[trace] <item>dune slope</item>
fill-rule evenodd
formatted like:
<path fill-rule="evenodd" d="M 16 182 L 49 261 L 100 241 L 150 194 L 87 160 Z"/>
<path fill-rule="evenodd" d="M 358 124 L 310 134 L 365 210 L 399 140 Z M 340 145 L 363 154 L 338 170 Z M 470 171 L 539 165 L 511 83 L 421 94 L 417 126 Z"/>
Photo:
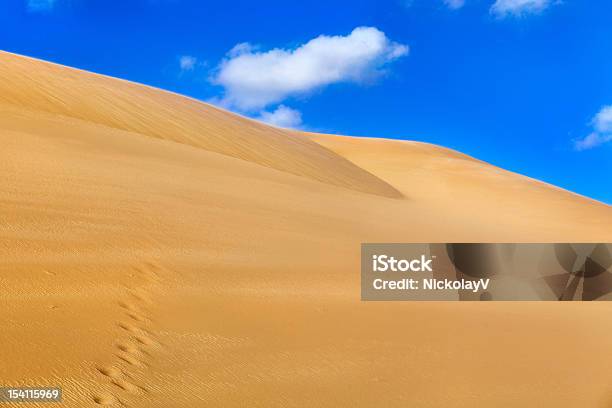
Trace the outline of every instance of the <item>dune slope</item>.
<path fill-rule="evenodd" d="M 189 145 L 250 161 L 276 169 L 321 181 L 362 191 L 393 197 L 400 196 L 396 190 L 346 160 L 303 138 L 287 137 L 286 131 L 265 126 L 261 124 L 189 99 L 151 88 L 39 61 L 2 53 L 0 68 L 0 103 L 8 104 L 21 110 L 32 110 L 85 121 L 91 123 Z"/>
<path fill-rule="evenodd" d="M 612 209 L 608 206 L 492 166 L 450 150 L 421 143 L 316 135 L 275 129 L 174 94 L 2 52 L 0 56 L 0 318 L 0 385 L 62 385 L 66 407 L 316 407 L 517 407 L 608 407 L 612 402 L 609 306 L 605 303 L 364 303 L 359 301 L 359 243 L 364 242 L 495 242 L 612 241 Z"/>

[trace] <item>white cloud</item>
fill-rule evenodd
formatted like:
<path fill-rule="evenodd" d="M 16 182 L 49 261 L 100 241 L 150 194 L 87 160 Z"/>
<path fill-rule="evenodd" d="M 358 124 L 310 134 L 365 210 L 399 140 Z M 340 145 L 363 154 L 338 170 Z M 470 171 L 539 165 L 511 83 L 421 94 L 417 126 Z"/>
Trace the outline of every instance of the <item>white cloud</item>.
<path fill-rule="evenodd" d="M 180 67 L 182 71 L 192 71 L 195 67 L 197 63 L 197 58 L 192 56 L 184 55 L 186 56 L 181 56 L 179 60 Z"/>
<path fill-rule="evenodd" d="M 465 0 L 444 0 L 445 5 L 446 4 L 448 8 L 455 10 L 462 8 L 465 4 Z"/>
<path fill-rule="evenodd" d="M 239 43 L 234 46 L 227 54 L 228 57 L 232 58 L 237 57 L 243 54 L 248 54 L 257 51 L 258 47 L 252 45 L 252 44 L 245 42 L 241 43 Z"/>
<path fill-rule="evenodd" d="M 594 131 L 582 139 L 575 141 L 575 149 L 581 151 L 591 149 L 606 143 L 612 141 L 612 105 L 610 105 L 602 108 L 591 122 L 594 129 Z"/>
<path fill-rule="evenodd" d="M 31 12 L 43 12 L 52 10 L 55 4 L 55 0 L 27 0 L 27 10 Z"/>
<path fill-rule="evenodd" d="M 294 109 L 288 107 L 284 105 L 279 105 L 274 111 L 270 112 L 266 111 L 262 111 L 257 119 L 269 124 L 279 127 L 286 128 L 299 128 L 302 123 L 302 116 L 300 112 Z"/>
<path fill-rule="evenodd" d="M 609 105 L 602 108 L 598 114 L 597 114 L 593 120 L 593 124 L 596 130 L 601 133 L 612 133 L 612 105 Z"/>
<path fill-rule="evenodd" d="M 496 16 L 501 18 L 511 16 L 519 17 L 532 13 L 538 13 L 544 10 L 552 4 L 554 0 L 497 0 L 491 7 L 490 12 Z"/>
<path fill-rule="evenodd" d="M 225 105 L 245 111 L 252 111 L 281 102 L 289 97 L 304 94 L 334 83 L 345 82 L 359 83 L 376 75 L 385 64 L 408 54 L 409 50 L 408 46 L 390 41 L 384 33 L 373 27 L 358 27 L 346 36 L 331 36 L 321 35 L 294 49 L 274 49 L 264 52 L 258 51 L 248 43 L 239 44 L 230 51 L 212 80 L 213 83 L 224 87 L 224 96 L 221 102 Z"/>
<path fill-rule="evenodd" d="M 591 149 L 595 147 L 599 146 L 605 143 L 612 141 L 612 134 L 600 134 L 594 132 L 582 139 L 575 141 L 575 146 L 576 150 L 581 151 Z"/>

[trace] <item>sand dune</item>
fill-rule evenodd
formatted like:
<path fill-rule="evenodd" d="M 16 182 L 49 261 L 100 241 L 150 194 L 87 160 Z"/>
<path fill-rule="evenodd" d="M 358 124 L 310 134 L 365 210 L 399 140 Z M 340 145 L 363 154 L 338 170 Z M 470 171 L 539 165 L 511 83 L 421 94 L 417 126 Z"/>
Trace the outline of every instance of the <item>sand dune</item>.
<path fill-rule="evenodd" d="M 288 138 L 285 131 L 266 126 L 209 106 L 204 106 L 196 101 L 125 81 L 120 81 L 34 60 L 23 59 L 4 54 L 0 71 L 3 79 L 0 89 L 2 101 L 21 110 L 32 110 L 81 120 L 88 123 L 131 132 L 188 145 L 242 159 L 276 169 L 336 185 L 387 196 L 399 196 L 397 191 L 346 160 L 303 138 Z M 23 92 L 24 86 L 29 92 Z"/>
<path fill-rule="evenodd" d="M 447 149 L 421 143 L 308 134 L 272 128 L 184 97 L 144 86 L 0 52 L 0 265 L 1 385 L 62 385 L 65 407 L 125 406 L 132 407 L 360 407 L 514 407 L 519 406 L 608 407 L 612 402 L 611 308 L 605 303 L 573 304 L 531 303 L 363 303 L 359 301 L 359 243 L 364 242 L 497 242 L 612 241 L 612 211 L 611 207 L 509 172 Z"/>

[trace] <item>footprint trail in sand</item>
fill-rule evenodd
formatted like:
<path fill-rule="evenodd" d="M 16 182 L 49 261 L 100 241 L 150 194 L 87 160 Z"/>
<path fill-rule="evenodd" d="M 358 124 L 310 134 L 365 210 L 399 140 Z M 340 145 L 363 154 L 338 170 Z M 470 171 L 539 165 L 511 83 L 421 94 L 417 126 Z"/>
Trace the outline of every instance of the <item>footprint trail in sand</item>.
<path fill-rule="evenodd" d="M 119 301 L 118 305 L 122 312 L 117 322 L 122 334 L 116 341 L 114 360 L 110 365 L 99 365 L 96 370 L 113 386 L 95 393 L 92 397 L 94 402 L 100 405 L 110 406 L 114 405 L 123 406 L 129 406 L 129 399 L 134 396 L 150 396 L 154 390 L 146 384 L 147 372 L 151 366 L 149 360 L 155 358 L 155 353 L 161 350 L 161 344 L 155 339 L 155 325 L 152 315 L 152 310 L 154 295 L 161 285 L 163 268 L 155 264 L 147 263 L 134 268 L 134 272 L 130 276 L 134 282 L 126 287 L 124 299 Z"/>

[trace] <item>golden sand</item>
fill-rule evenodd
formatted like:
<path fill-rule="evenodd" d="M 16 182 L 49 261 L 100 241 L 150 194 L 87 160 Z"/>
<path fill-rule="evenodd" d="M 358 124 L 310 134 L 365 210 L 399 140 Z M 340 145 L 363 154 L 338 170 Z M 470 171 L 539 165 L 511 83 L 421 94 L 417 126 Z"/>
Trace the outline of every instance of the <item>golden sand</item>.
<path fill-rule="evenodd" d="M 0 385 L 46 385 L 63 387 L 66 407 L 369 407 L 610 407 L 612 403 L 612 307 L 606 303 L 364 303 L 359 301 L 359 251 L 361 242 L 612 242 L 612 207 L 504 170 L 444 148 L 422 143 L 309 134 L 272 128 L 188 98 L 144 86 L 0 52 Z"/>

